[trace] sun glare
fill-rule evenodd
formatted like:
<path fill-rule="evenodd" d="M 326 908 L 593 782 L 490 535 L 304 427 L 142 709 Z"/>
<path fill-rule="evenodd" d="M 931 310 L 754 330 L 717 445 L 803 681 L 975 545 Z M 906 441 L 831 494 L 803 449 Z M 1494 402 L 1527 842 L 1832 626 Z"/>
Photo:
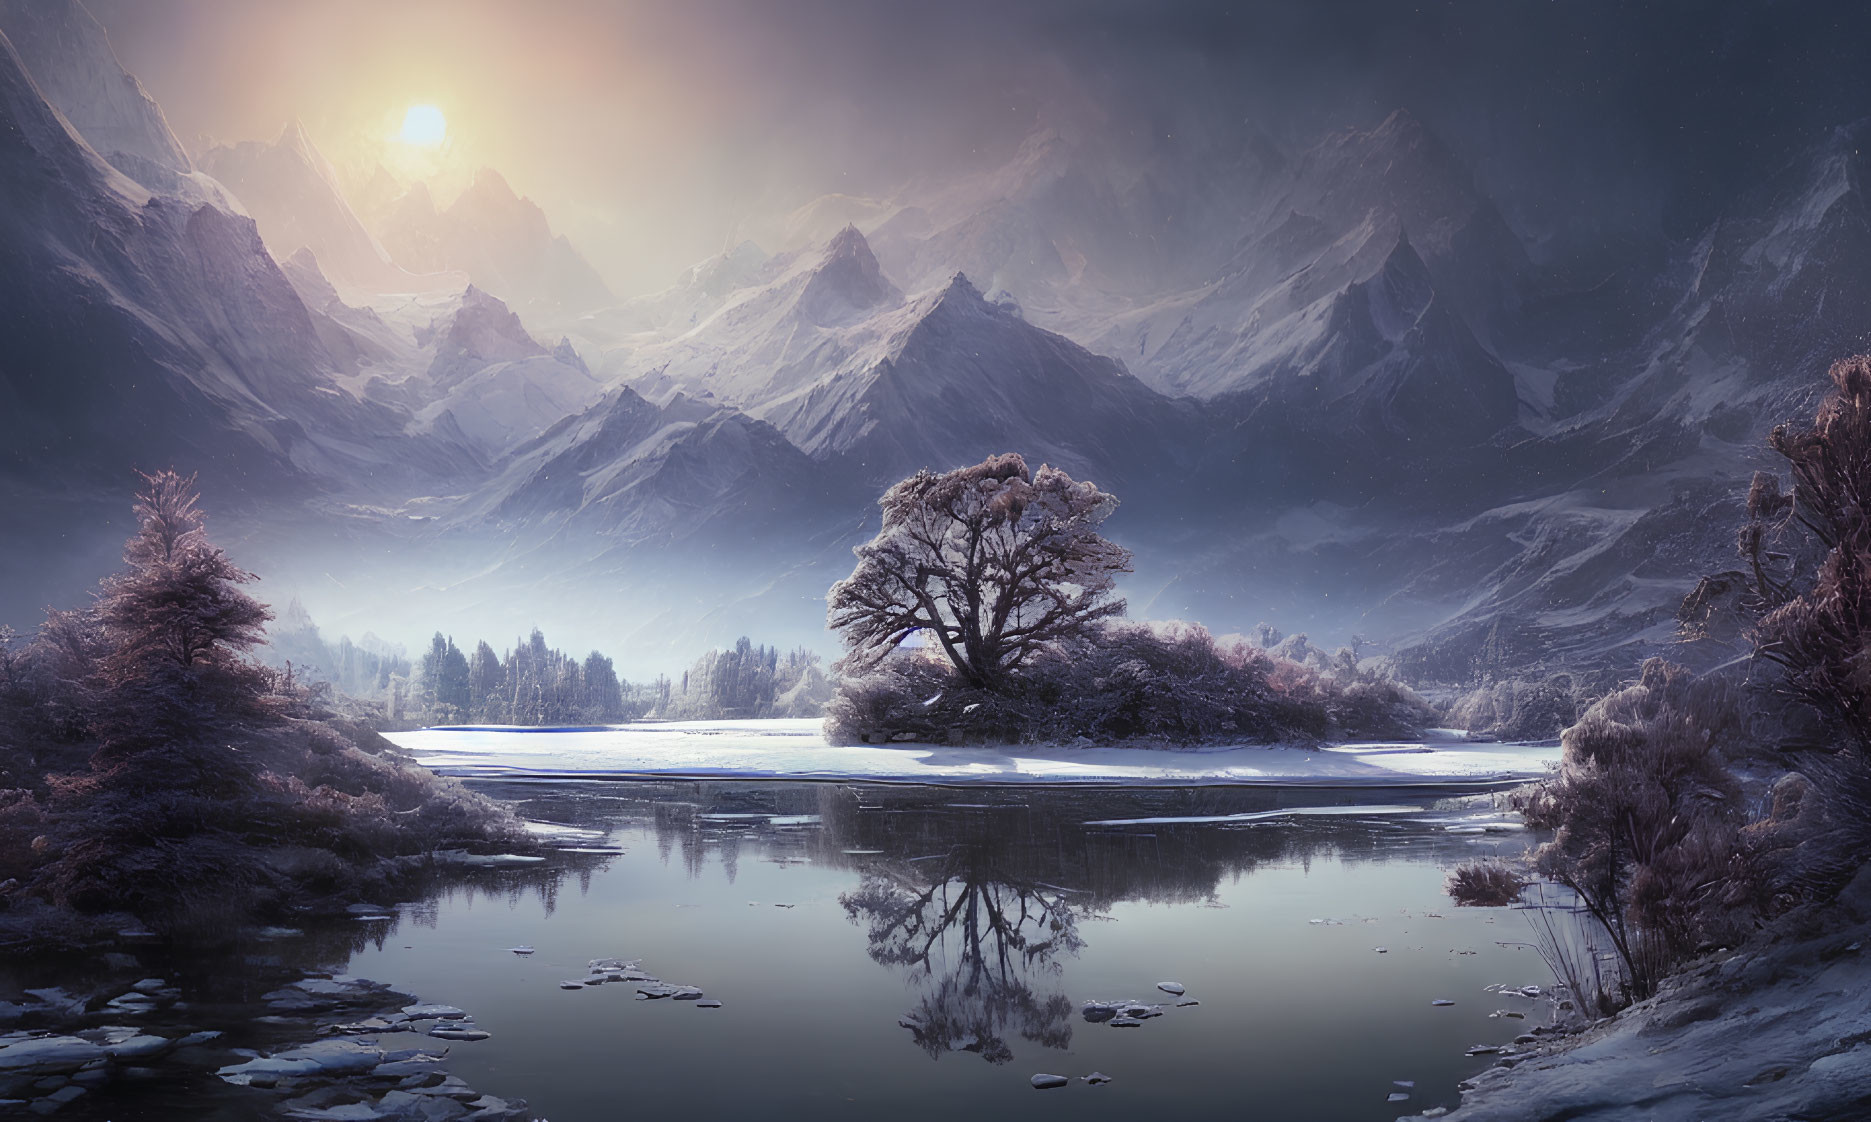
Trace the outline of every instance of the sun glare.
<path fill-rule="evenodd" d="M 400 136 L 405 143 L 418 146 L 429 147 L 440 145 L 445 138 L 447 129 L 446 118 L 440 109 L 431 105 L 416 105 L 409 108 L 403 120 Z"/>

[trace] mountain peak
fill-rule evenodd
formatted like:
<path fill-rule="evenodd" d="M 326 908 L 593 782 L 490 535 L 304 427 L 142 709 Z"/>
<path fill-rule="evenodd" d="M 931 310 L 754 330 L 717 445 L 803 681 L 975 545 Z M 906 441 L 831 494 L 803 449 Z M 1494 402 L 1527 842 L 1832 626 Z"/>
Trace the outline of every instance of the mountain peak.
<path fill-rule="evenodd" d="M 475 172 L 471 185 L 467 193 L 484 197 L 490 201 L 497 200 L 504 203 L 517 203 L 520 198 L 501 174 L 490 167 L 481 167 Z"/>
<path fill-rule="evenodd" d="M 316 151 L 300 120 L 295 116 L 288 120 L 274 143 L 277 147 L 298 153 L 310 160 Z"/>
<path fill-rule="evenodd" d="M 428 332 L 419 332 L 418 341 L 426 345 L 433 341 L 435 354 L 428 372 L 438 385 L 446 387 L 454 385 L 470 374 L 492 363 L 539 356 L 549 353 L 526 330 L 519 316 L 498 298 L 470 283 L 463 291 L 459 305 L 445 320 L 432 323 Z"/>
<path fill-rule="evenodd" d="M 394 201 L 393 208 L 397 210 L 408 210 L 417 214 L 432 216 L 437 212 L 431 192 L 426 181 L 417 179 Z"/>
<path fill-rule="evenodd" d="M 551 351 L 551 357 L 561 363 L 589 373 L 589 368 L 577 351 L 569 337 L 561 336 L 558 342 Z"/>
<path fill-rule="evenodd" d="M 123 68 L 102 25 L 76 0 L 0 0 L 0 27 L 43 98 L 56 108 L 84 141 L 121 172 L 151 190 L 197 196 L 200 188 L 191 189 L 192 164 L 149 92 Z"/>
<path fill-rule="evenodd" d="M 951 278 L 942 293 L 942 299 L 946 300 L 952 297 L 971 300 L 978 302 L 983 299 L 980 292 L 964 272 L 957 271 Z"/>
<path fill-rule="evenodd" d="M 800 294 L 798 305 L 801 312 L 815 323 L 829 325 L 846 321 L 855 315 L 901 299 L 901 294 L 884 274 L 867 241 L 855 225 L 847 225 L 828 244 L 824 255 Z"/>
<path fill-rule="evenodd" d="M 825 255 L 827 261 L 843 257 L 874 258 L 867 240 L 855 224 L 847 224 L 828 243 Z"/>
<path fill-rule="evenodd" d="M 1396 241 L 1381 265 L 1368 279 L 1352 284 L 1345 292 L 1350 303 L 1341 303 L 1341 307 L 1358 309 L 1358 318 L 1366 318 L 1383 338 L 1395 342 L 1420 320 L 1435 299 L 1435 288 L 1428 266 L 1410 243 L 1406 234 L 1400 229 Z"/>

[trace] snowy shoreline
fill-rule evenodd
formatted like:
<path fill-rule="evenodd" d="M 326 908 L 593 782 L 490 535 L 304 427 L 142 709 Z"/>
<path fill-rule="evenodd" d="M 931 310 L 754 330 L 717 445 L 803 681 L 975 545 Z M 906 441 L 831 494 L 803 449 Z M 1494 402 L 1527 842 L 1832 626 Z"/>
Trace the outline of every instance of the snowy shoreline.
<path fill-rule="evenodd" d="M 949 747 L 918 744 L 841 746 L 826 743 L 819 719 L 627 724 L 598 729 L 434 728 L 385 735 L 437 773 L 464 778 L 564 781 L 646 778 L 861 782 L 934 785 L 1251 786 L 1486 789 L 1517 785 L 1542 776 L 1559 758 L 1558 746 L 1474 743 L 1452 738 L 1311 747 L 1244 745 L 1177 750 L 1122 747 L 1019 746 Z"/>
<path fill-rule="evenodd" d="M 1462 1104 L 1445 1122 L 1619 1122 L 1639 1116 L 1651 1122 L 1700 1122 L 1717 1119 L 1863 1119 L 1871 1101 L 1871 910 L 1871 867 L 1865 867 L 1833 903 L 1803 908 L 1772 923 L 1742 947 L 1714 952 L 1665 980 L 1657 995 L 1579 1033 L 1480 1073 L 1465 1084 Z"/>

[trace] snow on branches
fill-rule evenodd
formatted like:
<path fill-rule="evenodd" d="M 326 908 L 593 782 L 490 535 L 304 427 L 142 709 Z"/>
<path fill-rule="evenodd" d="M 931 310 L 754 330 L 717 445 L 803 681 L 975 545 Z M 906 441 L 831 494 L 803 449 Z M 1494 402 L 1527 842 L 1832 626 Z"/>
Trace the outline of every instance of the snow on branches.
<path fill-rule="evenodd" d="M 848 652 L 840 667 L 851 674 L 872 670 L 912 634 L 926 632 L 969 685 L 992 690 L 1048 645 L 1084 635 L 1101 621 L 1123 615 L 1125 603 L 1113 594 L 1115 574 L 1130 571 L 1130 553 L 1097 533 L 1118 502 L 1114 497 L 1047 465 L 1032 473 L 1018 454 L 1002 454 L 970 467 L 942 473 L 924 471 L 893 486 L 882 498 L 883 526 L 877 536 L 855 550 L 860 562 L 851 576 L 833 586 L 829 595 L 828 626 L 841 634 Z"/>

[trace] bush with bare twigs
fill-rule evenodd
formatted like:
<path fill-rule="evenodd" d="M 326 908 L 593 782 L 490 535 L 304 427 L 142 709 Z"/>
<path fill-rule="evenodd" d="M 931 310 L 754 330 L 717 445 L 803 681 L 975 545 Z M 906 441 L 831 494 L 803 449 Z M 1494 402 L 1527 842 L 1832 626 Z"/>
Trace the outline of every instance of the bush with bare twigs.
<path fill-rule="evenodd" d="M 1515 904 L 1530 881 L 1524 872 L 1503 860 L 1483 859 L 1464 863 L 1450 872 L 1445 882 L 1445 891 L 1459 906 L 1504 907 Z"/>

